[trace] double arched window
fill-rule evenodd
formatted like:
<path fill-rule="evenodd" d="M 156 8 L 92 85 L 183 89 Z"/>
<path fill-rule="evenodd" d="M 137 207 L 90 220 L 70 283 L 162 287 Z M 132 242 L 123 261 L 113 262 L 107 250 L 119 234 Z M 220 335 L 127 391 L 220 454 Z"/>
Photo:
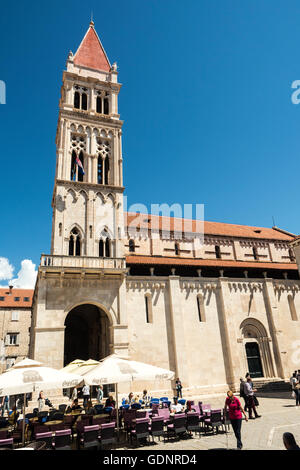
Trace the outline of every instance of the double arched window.
<path fill-rule="evenodd" d="M 69 243 L 69 255 L 72 256 L 80 256 L 81 254 L 81 239 L 80 234 L 77 228 L 73 228 L 70 234 Z"/>
<path fill-rule="evenodd" d="M 111 240 L 109 235 L 107 231 L 105 230 L 104 230 L 101 235 L 99 242 L 99 257 L 111 257 L 111 248 L 112 248 L 111 244 Z"/>
<path fill-rule="evenodd" d="M 71 172 L 70 177 L 71 181 L 78 181 L 83 182 L 83 178 L 84 174 L 82 169 L 83 167 L 84 169 L 84 155 L 82 151 L 80 151 L 78 157 L 82 165 L 82 168 L 76 163 L 77 155 L 76 151 L 74 150 L 72 151 L 71 164 Z"/>
<path fill-rule="evenodd" d="M 79 91 L 80 89 L 80 87 L 78 86 L 74 87 L 78 90 L 74 92 L 74 108 L 77 109 L 87 110 L 87 93 L 84 91 L 88 91 L 87 90 L 86 88 L 82 88 L 82 90 L 85 92 Z"/>

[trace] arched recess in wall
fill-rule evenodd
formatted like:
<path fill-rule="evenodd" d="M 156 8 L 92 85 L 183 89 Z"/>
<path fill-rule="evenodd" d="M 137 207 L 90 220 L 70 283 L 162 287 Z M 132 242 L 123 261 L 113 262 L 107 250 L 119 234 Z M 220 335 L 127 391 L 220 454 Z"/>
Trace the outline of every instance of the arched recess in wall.
<path fill-rule="evenodd" d="M 251 353 L 251 346 L 253 346 L 252 350 L 256 351 L 255 350 L 255 345 L 250 343 L 257 343 L 258 349 L 256 348 L 259 353 L 260 358 L 264 377 L 275 377 L 275 371 L 270 347 L 271 341 L 266 329 L 262 323 L 258 320 L 253 318 L 247 318 L 240 324 L 240 329 L 244 351 L 244 355 L 246 356 L 246 350 Z M 250 366 L 249 357 L 248 358 L 248 366 Z M 253 357 L 253 361 L 256 359 Z"/>

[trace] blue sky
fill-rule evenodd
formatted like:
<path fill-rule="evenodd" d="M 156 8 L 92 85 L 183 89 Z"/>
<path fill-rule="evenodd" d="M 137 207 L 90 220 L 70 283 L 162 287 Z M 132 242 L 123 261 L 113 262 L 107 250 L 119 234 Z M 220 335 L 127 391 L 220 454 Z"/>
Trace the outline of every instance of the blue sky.
<path fill-rule="evenodd" d="M 7 89 L 7 105 L 0 105 L 1 139 L 1 174 L 2 229 L 0 235 L 0 256 L 7 258 L 15 268 L 14 277 L 22 260 L 29 259 L 38 264 L 41 253 L 49 253 L 51 233 L 51 203 L 55 166 L 55 138 L 62 73 L 69 50 L 76 51 L 88 27 L 92 10 L 97 31 L 111 62 L 117 61 L 122 88 L 119 101 L 119 110 L 124 123 L 123 134 L 124 178 L 129 204 L 140 202 L 149 206 L 153 203 L 204 203 L 206 220 L 271 227 L 273 215 L 276 225 L 295 233 L 300 233 L 299 202 L 300 105 L 291 104 L 292 82 L 300 78 L 300 5 L 299 1 L 253 0 L 195 0 L 179 1 L 134 0 L 110 2 L 67 0 L 47 2 L 17 1 L 1 5 L 0 30 L 0 80 L 5 81 Z"/>

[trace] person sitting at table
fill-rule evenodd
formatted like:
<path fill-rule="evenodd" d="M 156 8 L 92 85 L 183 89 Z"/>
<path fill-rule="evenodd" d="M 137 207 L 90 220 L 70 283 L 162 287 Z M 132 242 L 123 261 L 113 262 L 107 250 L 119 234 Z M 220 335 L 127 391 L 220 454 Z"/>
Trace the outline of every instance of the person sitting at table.
<path fill-rule="evenodd" d="M 94 415 L 96 414 L 96 410 L 94 408 L 91 400 L 90 399 L 87 403 L 87 405 L 85 409 L 85 413 L 88 415 Z"/>
<path fill-rule="evenodd" d="M 195 410 L 196 409 L 192 408 L 192 401 L 188 401 L 187 400 L 186 405 L 185 413 L 191 412 L 195 412 Z"/>
<path fill-rule="evenodd" d="M 77 398 L 75 399 L 74 400 L 71 406 L 71 411 L 82 410 L 82 407 L 78 404 L 78 400 Z"/>
<path fill-rule="evenodd" d="M 131 391 L 128 396 L 128 404 L 130 405 L 134 403 L 133 393 Z"/>
<path fill-rule="evenodd" d="M 15 404 L 12 408 L 12 410 L 9 414 L 8 420 L 10 425 L 15 425 L 19 416 L 19 412 L 17 411 L 17 407 Z"/>
<path fill-rule="evenodd" d="M 174 404 L 171 405 L 170 410 L 171 408 L 171 413 L 181 413 L 183 411 L 183 407 L 179 402 L 178 404 L 178 400 L 177 397 L 174 397 Z"/>
<path fill-rule="evenodd" d="M 146 389 L 145 391 L 144 389 L 142 397 L 142 401 L 144 405 L 149 405 L 151 401 L 151 397 L 148 393 Z"/>
<path fill-rule="evenodd" d="M 116 403 L 112 395 L 109 395 L 109 396 L 106 401 L 105 406 L 106 407 L 110 407 L 115 408 L 115 405 Z"/>

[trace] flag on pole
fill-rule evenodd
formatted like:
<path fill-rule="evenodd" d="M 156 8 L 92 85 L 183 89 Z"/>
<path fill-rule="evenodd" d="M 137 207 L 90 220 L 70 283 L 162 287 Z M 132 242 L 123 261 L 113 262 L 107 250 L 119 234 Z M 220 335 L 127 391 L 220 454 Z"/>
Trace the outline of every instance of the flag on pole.
<path fill-rule="evenodd" d="M 76 158 L 76 163 L 78 166 L 80 170 L 83 175 L 85 174 L 82 162 L 81 161 L 77 155 Z"/>

